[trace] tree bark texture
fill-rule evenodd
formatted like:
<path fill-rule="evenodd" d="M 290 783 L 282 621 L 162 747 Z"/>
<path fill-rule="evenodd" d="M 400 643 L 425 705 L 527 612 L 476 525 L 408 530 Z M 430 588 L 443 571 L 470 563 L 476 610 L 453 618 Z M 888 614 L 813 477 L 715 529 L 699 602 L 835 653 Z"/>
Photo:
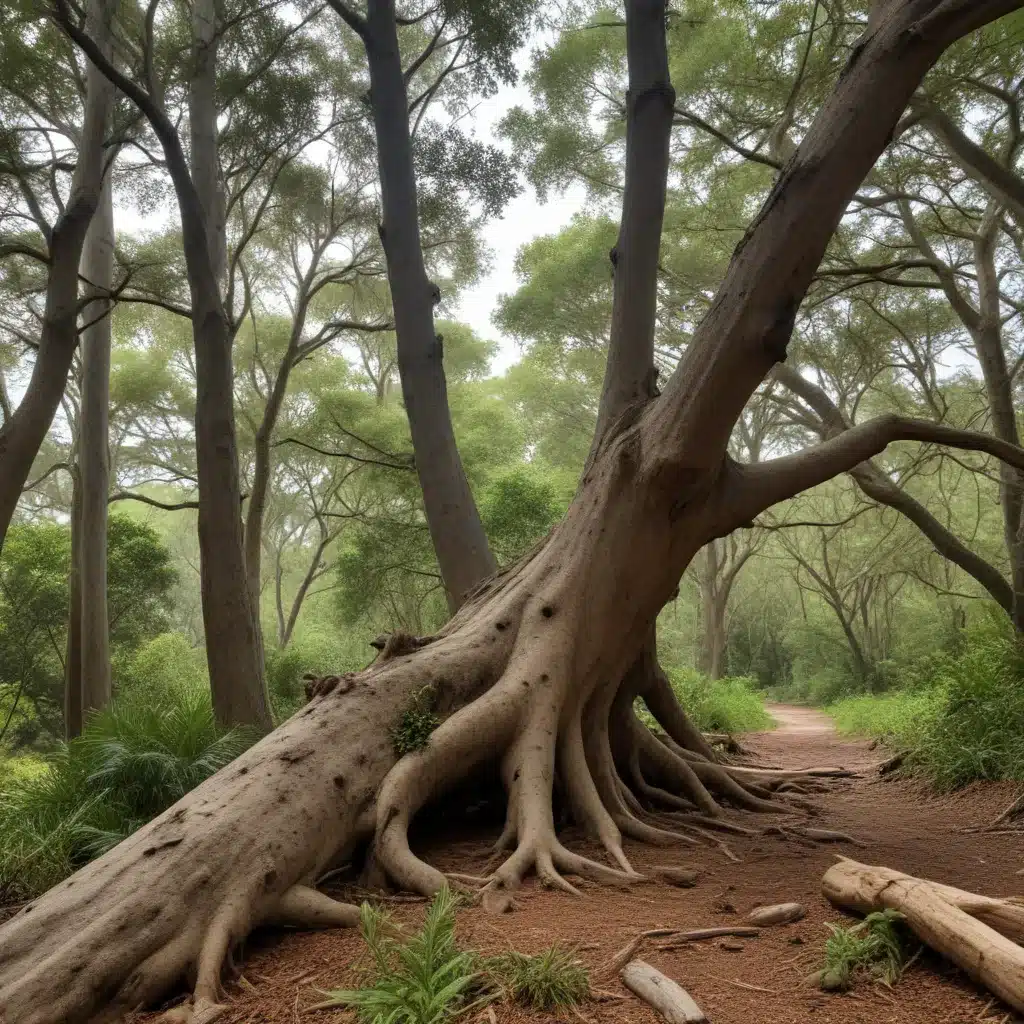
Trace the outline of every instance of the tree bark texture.
<path fill-rule="evenodd" d="M 411 433 L 428 526 L 451 608 L 456 609 L 480 581 L 498 568 L 486 538 L 457 447 L 450 416 L 443 362 L 443 339 L 435 332 L 433 309 L 440 296 L 435 285 L 428 280 L 422 254 L 406 90 L 396 25 L 394 0 L 369 0 L 367 17 L 362 33 L 368 59 L 381 188 L 382 220 L 380 228 L 392 298 L 402 390 Z"/>
<path fill-rule="evenodd" d="M 335 904 L 309 886 L 371 836 L 375 861 L 394 882 L 414 892 L 433 893 L 447 880 L 408 846 L 408 824 L 425 805 L 490 764 L 498 766 L 508 794 L 506 825 L 498 845 L 508 856 L 487 878 L 481 898 L 496 910 L 530 870 L 551 885 L 575 892 L 566 875 L 622 884 L 638 878 L 622 848 L 622 834 L 657 842 L 700 842 L 706 827 L 741 828 L 723 817 L 723 805 L 764 813 L 795 808 L 771 791 L 776 776 L 711 763 L 670 734 L 660 738 L 640 724 L 630 709 L 645 680 L 632 675 L 658 613 L 699 548 L 736 528 L 782 497 L 846 471 L 896 440 L 926 439 L 979 447 L 1024 467 L 1024 452 L 990 437 L 887 416 L 860 426 L 805 453 L 742 467 L 727 459 L 729 407 L 738 411 L 784 348 L 795 311 L 847 201 L 878 156 L 923 74 L 950 41 L 1019 4 L 911 0 L 885 5 L 740 246 L 710 313 L 666 391 L 634 418 L 604 433 L 566 515 L 541 549 L 483 584 L 436 637 L 387 645 L 376 665 L 362 673 L 322 680 L 306 708 L 154 821 L 0 926 L 0 1001 L 7 1024 L 38 1024 L 113 1019 L 119 1012 L 156 998 L 183 975 L 195 977 L 192 1019 L 209 1020 L 220 997 L 220 971 L 226 955 L 258 922 L 283 920 L 302 925 L 355 922 L 356 908 Z M 439 722 L 423 747 L 397 758 L 389 734 L 426 686 Z M 552 796 L 556 777 L 575 821 L 596 837 L 613 867 L 568 850 L 554 830 Z"/>
<path fill-rule="evenodd" d="M 78 554 L 81 595 L 80 622 L 82 708 L 85 713 L 105 708 L 112 698 L 107 595 L 107 519 L 109 483 L 109 453 L 108 424 L 112 302 L 103 298 L 94 298 L 83 307 L 81 340 L 82 388 L 79 435 L 79 463 L 81 482 L 81 533 Z M 114 226 L 111 175 L 107 172 L 99 202 L 86 236 L 81 269 L 87 296 L 92 288 L 107 294 L 114 286 Z"/>

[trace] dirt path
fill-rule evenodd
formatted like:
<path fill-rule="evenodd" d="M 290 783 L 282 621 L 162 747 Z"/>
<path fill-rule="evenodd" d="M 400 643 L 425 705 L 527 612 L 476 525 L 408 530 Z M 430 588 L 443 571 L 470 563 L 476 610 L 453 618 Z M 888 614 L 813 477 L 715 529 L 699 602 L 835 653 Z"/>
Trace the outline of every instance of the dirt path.
<path fill-rule="evenodd" d="M 708 941 L 673 951 L 645 948 L 643 957 L 688 988 L 714 1024 L 926 1024 L 1013 1021 L 998 1006 L 950 966 L 926 955 L 916 962 L 893 991 L 865 984 L 846 997 L 826 995 L 803 988 L 801 979 L 819 966 L 828 923 L 842 918 L 819 894 L 820 878 L 838 852 L 992 895 L 1019 894 L 1024 886 L 1015 873 L 1024 863 L 1024 849 L 1011 837 L 963 834 L 963 826 L 985 822 L 1010 801 L 1012 786 L 976 786 L 951 797 L 935 797 L 912 781 L 878 781 L 868 769 L 885 755 L 862 742 L 837 737 L 826 715 L 804 708 L 774 704 L 770 709 L 780 726 L 773 731 L 742 738 L 760 761 L 781 767 L 840 766 L 865 772 L 861 778 L 841 782 L 825 800 L 817 824 L 858 837 L 866 847 L 804 845 L 778 837 L 730 838 L 729 844 L 742 863 L 732 863 L 714 847 L 678 845 L 657 850 L 633 844 L 626 849 L 639 871 L 657 864 L 689 864 L 702 869 L 699 885 L 687 891 L 650 881 L 624 891 L 587 885 L 580 899 L 549 892 L 532 883 L 523 888 L 520 911 L 497 919 L 474 907 L 460 913 L 460 934 L 466 943 L 486 951 L 513 947 L 524 952 L 535 952 L 555 942 L 575 945 L 592 968 L 603 963 L 640 931 L 658 927 L 690 928 L 738 923 L 757 904 L 797 900 L 808 908 L 807 918 L 794 925 L 764 931 L 759 938 L 729 945 Z M 301 1007 L 315 1001 L 314 988 L 349 987 L 365 962 L 359 937 L 349 931 L 314 934 L 268 935 L 251 940 L 243 969 L 245 982 L 229 986 L 234 1001 L 225 1024 L 296 1024 Z M 479 872 L 492 837 L 439 840 L 428 856 L 443 869 Z M 601 1024 L 652 1024 L 661 1019 L 637 1000 L 585 1006 L 585 1017 Z M 499 1024 L 580 1019 L 566 1015 L 554 1017 L 498 1007 Z M 397 918 L 413 923 L 422 916 L 422 904 L 398 901 L 392 902 Z M 569 843 L 600 857 L 599 850 L 569 833 Z M 351 1019 L 338 1011 L 307 1018 L 332 1022 Z M 624 993 L 613 979 L 599 979 L 598 985 Z M 769 990 L 753 992 L 734 982 Z"/>

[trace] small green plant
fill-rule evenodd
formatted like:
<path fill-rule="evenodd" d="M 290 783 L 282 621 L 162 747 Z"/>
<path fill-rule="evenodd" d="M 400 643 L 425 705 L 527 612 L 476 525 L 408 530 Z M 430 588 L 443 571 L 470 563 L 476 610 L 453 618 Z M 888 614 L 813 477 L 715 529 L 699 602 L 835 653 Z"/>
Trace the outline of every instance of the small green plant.
<path fill-rule="evenodd" d="M 903 915 L 896 911 L 887 909 L 869 914 L 864 920 L 850 927 L 828 924 L 831 934 L 826 942 L 824 964 L 820 977 L 821 987 L 831 991 L 845 991 L 852 987 L 855 974 L 864 969 L 888 985 L 897 981 L 908 963 L 906 933 L 902 925 Z"/>
<path fill-rule="evenodd" d="M 458 948 L 454 936 L 457 899 L 446 886 L 438 892 L 428 909 L 424 924 L 419 933 L 402 943 L 394 938 L 395 928 L 388 913 L 364 903 L 361 912 L 361 931 L 374 962 L 376 977 L 364 988 L 324 992 L 327 1000 L 320 1007 L 345 1006 L 355 1009 L 359 1020 L 365 1024 L 438 1024 L 492 999 L 493 994 L 480 994 L 482 977 L 477 956 Z"/>
<path fill-rule="evenodd" d="M 557 1011 L 575 1007 L 586 999 L 590 990 L 588 971 L 572 951 L 553 945 L 549 949 L 532 956 L 513 951 L 490 958 L 487 962 L 488 973 L 513 1001 L 536 1010 Z"/>
<path fill-rule="evenodd" d="M 403 712 L 398 722 L 391 730 L 391 738 L 395 752 L 399 757 L 425 748 L 431 735 L 440 723 L 434 709 L 436 693 L 432 686 L 428 685 L 417 692 Z"/>

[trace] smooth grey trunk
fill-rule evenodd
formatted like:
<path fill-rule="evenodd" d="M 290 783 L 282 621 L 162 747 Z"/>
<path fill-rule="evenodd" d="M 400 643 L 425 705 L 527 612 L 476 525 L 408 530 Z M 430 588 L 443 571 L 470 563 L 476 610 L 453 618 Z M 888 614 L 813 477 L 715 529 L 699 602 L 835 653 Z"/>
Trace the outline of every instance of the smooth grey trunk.
<path fill-rule="evenodd" d="M 704 547 L 704 564 L 699 587 L 701 602 L 702 635 L 698 655 L 697 668 L 711 679 L 718 680 L 724 676 L 725 653 L 727 637 L 726 620 L 727 603 L 732 584 L 732 578 L 721 579 L 721 568 L 717 541 L 713 541 Z"/>
<path fill-rule="evenodd" d="M 614 272 L 613 311 L 608 355 L 594 444 L 598 444 L 610 425 L 632 407 L 642 407 L 657 391 L 653 356 L 659 252 L 664 215 L 675 93 L 670 81 L 664 30 L 665 0 L 632 0 L 627 21 L 627 56 L 630 86 L 626 99 L 626 140 L 627 152 L 622 215 L 618 240 L 611 256 Z"/>
<path fill-rule="evenodd" d="M 49 265 L 44 314 L 33 371 L 23 399 L 11 417 L 0 426 L 0 550 L 38 450 L 50 428 L 66 386 L 78 340 L 78 270 L 87 229 L 98 204 L 103 181 L 105 130 L 115 90 L 108 80 L 90 62 L 86 71 L 86 90 L 82 131 L 68 201 L 48 240 Z M 87 26 L 104 55 L 109 49 L 110 26 L 114 5 L 110 0 L 97 0 L 88 7 Z"/>
<path fill-rule="evenodd" d="M 202 605 L 213 706 L 218 723 L 224 727 L 244 725 L 266 730 L 273 726 L 265 679 L 258 588 L 253 596 L 246 567 L 241 512 L 238 456 L 233 401 L 232 334 L 221 288 L 226 274 L 226 220 L 219 162 L 216 89 L 221 13 L 217 0 L 197 0 L 193 5 L 193 66 L 189 84 L 190 166 L 172 171 L 181 209 L 192 304 L 197 380 L 196 439 L 199 498 L 198 528 L 200 545 Z"/>
<path fill-rule="evenodd" d="M 435 331 L 433 309 L 440 296 L 436 286 L 428 279 L 422 253 L 406 89 L 399 47 L 394 0 L 369 0 L 367 17 L 361 31 L 368 59 L 381 189 L 382 221 L 380 229 L 392 298 L 400 375 L 428 526 L 452 611 L 479 582 L 495 572 L 498 565 L 490 549 L 457 447 L 451 420 L 443 362 L 443 339 Z"/>
<path fill-rule="evenodd" d="M 81 335 L 82 387 L 79 434 L 79 461 L 81 484 L 81 536 L 78 558 L 81 593 L 80 615 L 81 705 L 84 713 L 105 708 L 111 699 L 111 677 L 107 591 L 107 538 L 109 475 L 108 411 L 111 352 L 111 302 L 105 298 L 94 298 L 84 306 L 82 316 L 84 327 Z M 87 231 L 81 267 L 87 293 L 94 288 L 107 294 L 114 286 L 114 225 L 111 174 L 108 169 L 96 212 Z"/>
<path fill-rule="evenodd" d="M 194 186 L 203 210 L 211 263 L 218 283 L 222 288 L 226 272 L 226 204 L 219 163 L 219 133 L 217 125 L 218 108 L 216 95 L 218 54 L 220 37 L 221 7 L 219 0 L 192 0 L 192 65 L 189 85 L 190 169 Z"/>
<path fill-rule="evenodd" d="M 70 514 L 70 531 L 71 539 L 69 577 L 69 608 L 64 670 L 65 675 L 64 710 L 65 740 L 71 740 L 81 734 L 84 716 L 81 662 L 82 594 L 80 570 L 82 503 L 82 491 L 78 464 L 73 464 L 71 469 L 72 483 L 72 498 Z"/>

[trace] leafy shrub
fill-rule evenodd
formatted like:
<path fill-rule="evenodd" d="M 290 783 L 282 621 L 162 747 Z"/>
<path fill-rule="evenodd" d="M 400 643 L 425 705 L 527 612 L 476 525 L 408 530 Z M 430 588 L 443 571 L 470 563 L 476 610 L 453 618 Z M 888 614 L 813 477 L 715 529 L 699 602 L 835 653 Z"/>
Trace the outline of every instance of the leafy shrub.
<path fill-rule="evenodd" d="M 701 731 L 735 733 L 771 729 L 775 722 L 765 709 L 763 697 L 755 690 L 753 681 L 745 678 L 728 678 L 712 680 L 697 671 L 686 669 L 668 669 L 667 674 L 677 698 L 691 720 Z M 638 700 L 638 709 L 644 721 L 651 725 L 655 724 L 653 718 Z"/>
<path fill-rule="evenodd" d="M 358 1019 L 366 1024 L 436 1024 L 457 1018 L 467 1018 L 472 1011 L 499 998 L 508 998 L 534 1009 L 553 1011 L 574 1007 L 589 995 L 589 977 L 583 965 L 568 951 L 555 946 L 533 957 L 513 951 L 488 958 L 459 948 L 454 937 L 458 899 L 446 886 L 438 892 L 428 909 L 423 926 L 417 934 L 403 942 L 395 937 L 397 931 L 388 912 L 364 903 L 361 909 L 361 931 L 373 961 L 373 973 L 367 984 L 357 989 L 327 991 L 320 1007 L 341 1006 L 355 1008 Z"/>
<path fill-rule="evenodd" d="M 428 909 L 424 924 L 420 932 L 403 943 L 390 936 L 395 929 L 387 912 L 364 903 L 361 912 L 361 932 L 375 964 L 376 977 L 366 986 L 357 989 L 327 991 L 324 1006 L 347 1006 L 355 1009 L 359 1020 L 369 1024 L 438 1024 L 469 1008 L 473 987 L 481 978 L 476 955 L 460 950 L 454 940 L 456 898 L 446 886 L 438 892 Z"/>
<path fill-rule="evenodd" d="M 909 770 L 928 777 L 939 789 L 951 789 L 977 780 L 1024 779 L 1024 656 L 1016 640 L 1001 629 L 990 628 L 974 630 L 958 654 L 934 660 L 929 688 L 844 700 L 829 709 L 841 731 L 876 737 L 910 752 L 905 764 Z"/>
<path fill-rule="evenodd" d="M 82 734 L 47 759 L 45 770 L 18 774 L 0 774 L 0 899 L 28 898 L 47 889 L 96 856 L 101 855 L 237 756 L 250 743 L 250 736 L 238 730 L 223 734 L 216 729 L 208 694 L 194 688 L 180 687 L 157 702 L 150 695 L 144 700 L 121 700 L 89 721 Z"/>
<path fill-rule="evenodd" d="M 348 634 L 332 629 L 305 629 L 295 635 L 287 647 L 268 649 L 266 657 L 266 675 L 272 707 L 277 720 L 282 721 L 301 707 L 305 702 L 303 677 L 308 673 L 318 676 L 337 675 L 360 669 L 370 661 L 374 653 L 369 646 L 366 629 L 358 629 Z"/>

